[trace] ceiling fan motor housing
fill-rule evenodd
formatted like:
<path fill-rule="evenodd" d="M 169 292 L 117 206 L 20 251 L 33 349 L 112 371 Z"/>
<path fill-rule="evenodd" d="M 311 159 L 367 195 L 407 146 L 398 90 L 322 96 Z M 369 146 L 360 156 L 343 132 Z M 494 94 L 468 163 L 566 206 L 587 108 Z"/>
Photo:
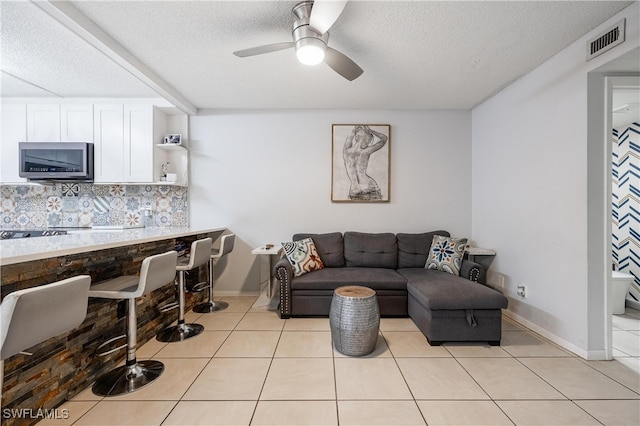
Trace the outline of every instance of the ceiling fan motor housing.
<path fill-rule="evenodd" d="M 328 31 L 323 34 L 320 34 L 309 25 L 311 10 L 313 5 L 313 1 L 304 1 L 299 3 L 293 8 L 292 13 L 296 19 L 293 25 L 292 35 L 297 49 L 309 44 L 316 46 L 322 45 L 322 48 L 325 49 L 327 45 L 329 35 Z"/>
<path fill-rule="evenodd" d="M 317 33 L 313 28 L 309 26 L 309 18 L 304 18 L 295 21 L 294 26 L 292 33 L 294 41 L 296 44 L 296 48 L 299 48 L 307 44 L 312 43 L 317 45 L 319 40 L 325 48 L 327 44 L 328 40 L 329 33 L 321 34 Z"/>

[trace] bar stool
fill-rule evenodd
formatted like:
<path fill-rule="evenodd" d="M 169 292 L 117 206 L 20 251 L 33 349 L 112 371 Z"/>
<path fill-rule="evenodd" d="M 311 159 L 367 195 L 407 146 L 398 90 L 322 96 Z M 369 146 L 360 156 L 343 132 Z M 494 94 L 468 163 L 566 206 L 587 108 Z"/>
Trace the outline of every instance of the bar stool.
<path fill-rule="evenodd" d="M 117 340 L 126 337 L 126 343 L 118 347 L 98 354 L 104 356 L 123 348 L 127 348 L 126 364 L 110 371 L 97 379 L 92 388 L 94 394 L 101 396 L 115 396 L 129 393 L 137 390 L 147 385 L 159 377 L 164 369 L 164 365 L 160 361 L 151 360 L 137 361 L 136 356 L 137 334 L 136 299 L 173 281 L 175 274 L 175 266 L 177 259 L 177 252 L 170 251 L 165 253 L 155 255 L 145 258 L 142 263 L 139 276 L 122 276 L 99 283 L 91 287 L 89 293 L 90 297 L 110 299 L 126 299 L 128 303 L 126 334 L 108 340 L 98 347 L 98 349 Z"/>
<path fill-rule="evenodd" d="M 211 237 L 194 241 L 191 246 L 190 255 L 188 263 L 181 262 L 173 267 L 178 271 L 178 301 L 179 315 L 177 325 L 169 327 L 159 332 L 156 337 L 157 340 L 163 342 L 175 342 L 182 341 L 200 334 L 205 329 L 202 325 L 194 323 L 187 324 L 184 319 L 185 309 L 185 273 L 208 262 L 211 254 L 212 241 Z"/>
<path fill-rule="evenodd" d="M 88 293 L 91 277 L 87 275 L 81 275 L 75 277 L 36 287 L 12 292 L 5 297 L 0 305 L 0 389 L 2 388 L 4 369 L 4 360 L 42 342 L 71 330 L 80 325 L 86 317 L 88 301 Z"/>
<path fill-rule="evenodd" d="M 214 302 L 212 293 L 214 281 L 214 261 L 218 261 L 218 260 L 232 251 L 234 247 L 235 234 L 229 234 L 222 237 L 219 249 L 212 249 L 209 264 L 209 292 L 208 301 L 197 305 L 193 309 L 194 312 L 201 313 L 210 313 L 228 308 L 228 303 L 223 301 Z"/>

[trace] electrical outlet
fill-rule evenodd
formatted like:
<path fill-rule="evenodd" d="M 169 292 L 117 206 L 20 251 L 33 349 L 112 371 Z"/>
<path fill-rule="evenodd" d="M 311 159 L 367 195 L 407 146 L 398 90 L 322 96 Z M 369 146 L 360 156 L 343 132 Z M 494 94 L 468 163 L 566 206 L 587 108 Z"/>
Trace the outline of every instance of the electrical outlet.
<path fill-rule="evenodd" d="M 521 284 L 517 286 L 517 295 L 524 298 L 526 297 L 526 285 L 522 284 Z"/>

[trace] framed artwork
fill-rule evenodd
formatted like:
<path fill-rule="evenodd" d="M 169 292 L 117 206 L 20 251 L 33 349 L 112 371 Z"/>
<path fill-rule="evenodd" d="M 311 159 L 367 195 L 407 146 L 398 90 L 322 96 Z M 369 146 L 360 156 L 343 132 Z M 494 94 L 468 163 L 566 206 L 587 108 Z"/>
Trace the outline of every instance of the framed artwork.
<path fill-rule="evenodd" d="M 182 141 L 181 134 L 165 134 L 163 142 L 163 144 L 181 145 Z"/>
<path fill-rule="evenodd" d="M 370 124 L 332 124 L 332 175 L 331 196 L 332 202 L 389 202 L 390 178 L 390 125 Z"/>

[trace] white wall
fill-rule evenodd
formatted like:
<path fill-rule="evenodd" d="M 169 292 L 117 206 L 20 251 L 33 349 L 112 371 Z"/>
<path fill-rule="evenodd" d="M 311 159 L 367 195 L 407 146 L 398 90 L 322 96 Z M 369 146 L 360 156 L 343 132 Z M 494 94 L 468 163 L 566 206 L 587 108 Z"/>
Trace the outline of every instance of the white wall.
<path fill-rule="evenodd" d="M 201 226 L 221 224 L 228 227 L 241 241 L 230 257 L 229 266 L 219 273 L 214 293 L 257 292 L 259 270 L 249 250 L 265 243 L 287 241 L 296 232 L 362 231 L 367 232 L 424 232 L 437 229 L 445 229 L 458 236 L 469 236 L 471 231 L 471 114 L 467 111 L 364 111 L 338 110 L 270 111 L 211 111 L 190 119 L 190 225 Z M 332 124 L 353 124 L 390 124 L 391 186 L 389 203 L 331 203 L 331 148 Z"/>
<path fill-rule="evenodd" d="M 603 321 L 604 282 L 593 278 L 604 265 L 593 265 L 604 260 L 593 254 L 604 251 L 604 217 L 592 222 L 605 210 L 603 195 L 597 205 L 589 204 L 589 194 L 596 186 L 604 194 L 604 173 L 599 174 L 604 167 L 605 138 L 596 139 L 599 146 L 588 152 L 588 73 L 638 45 L 638 2 L 573 44 L 495 96 L 474 109 L 472 113 L 473 167 L 472 219 L 473 239 L 497 250 L 498 254 L 492 266 L 491 282 L 499 286 L 504 282 L 505 291 L 510 300 L 510 311 L 526 323 L 559 343 L 583 356 L 592 358 L 601 356 L 604 344 Z M 589 62 L 585 62 L 586 40 L 618 21 L 622 17 L 627 17 L 627 42 Z M 515 296 L 516 286 L 522 283 L 527 284 L 528 296 L 524 299 Z M 590 329 L 588 324 L 590 317 L 596 325 Z M 588 157 L 597 167 L 588 166 Z M 596 222 L 599 229 L 589 228 Z M 596 119 L 604 121 L 601 113 Z"/>

